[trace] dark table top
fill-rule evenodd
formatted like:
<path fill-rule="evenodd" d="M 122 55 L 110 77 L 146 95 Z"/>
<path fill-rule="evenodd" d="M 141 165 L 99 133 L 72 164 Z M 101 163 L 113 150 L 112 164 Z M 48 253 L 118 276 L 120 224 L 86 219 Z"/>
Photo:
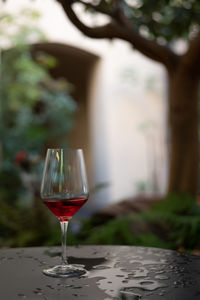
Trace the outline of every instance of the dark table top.
<path fill-rule="evenodd" d="M 31 299 L 62 300 L 66 299 L 71 300 L 75 299 L 98 300 L 120 299 L 133 300 L 139 299 L 146 300 L 185 300 L 200 299 L 200 257 L 194 255 L 179 253 L 175 251 L 141 247 L 125 246 L 83 246 L 79 247 L 68 247 L 69 262 L 84 265 L 87 270 L 86 274 L 80 278 L 54 278 L 46 276 L 41 272 L 44 268 L 55 265 L 60 263 L 60 247 L 49 247 L 21 248 L 11 249 L 0 249 L 0 300 Z"/>

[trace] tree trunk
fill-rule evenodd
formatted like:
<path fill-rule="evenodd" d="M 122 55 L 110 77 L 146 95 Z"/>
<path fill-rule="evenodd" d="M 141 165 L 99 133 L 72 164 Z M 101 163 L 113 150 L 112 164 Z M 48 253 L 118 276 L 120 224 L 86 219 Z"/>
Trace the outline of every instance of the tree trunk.
<path fill-rule="evenodd" d="M 188 66 L 184 64 L 180 64 L 177 68 L 173 75 L 169 76 L 169 109 L 170 143 L 170 168 L 168 192 L 185 192 L 195 196 L 197 195 L 198 183 L 198 172 L 199 154 L 198 131 L 198 80 L 194 73 L 190 70 Z"/>

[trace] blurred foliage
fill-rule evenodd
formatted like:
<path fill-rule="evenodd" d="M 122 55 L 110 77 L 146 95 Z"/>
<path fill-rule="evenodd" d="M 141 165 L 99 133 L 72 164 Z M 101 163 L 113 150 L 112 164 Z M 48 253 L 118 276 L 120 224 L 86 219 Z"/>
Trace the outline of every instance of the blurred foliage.
<path fill-rule="evenodd" d="M 14 34 L 15 43 L 11 44 L 8 50 L 2 51 L 1 64 L 1 81 L 0 90 L 1 112 L 0 138 L 3 146 L 4 160 L 6 155 L 10 158 L 13 154 L 13 148 L 16 152 L 24 149 L 31 151 L 38 151 L 46 142 L 67 132 L 72 128 L 72 117 L 73 113 L 76 109 L 76 104 L 69 95 L 68 90 L 68 85 L 63 79 L 53 80 L 49 74 L 48 69 L 55 67 L 56 61 L 53 57 L 43 53 L 37 53 L 35 59 L 32 58 L 31 50 L 28 43 L 31 39 L 29 38 L 33 31 L 31 27 L 29 32 L 26 26 L 26 33 L 24 36 L 24 27 L 21 33 L 21 26 L 18 32 Z M 34 30 L 35 35 L 37 32 L 37 39 L 41 39 L 42 35 L 39 30 Z M 30 18 L 30 13 L 26 16 Z"/>
<path fill-rule="evenodd" d="M 192 0 L 165 0 L 161 1 L 153 0 L 123 0 L 119 1 L 111 0 L 95 0 L 93 1 L 87 1 L 85 5 L 86 9 L 94 13 L 96 11 L 102 11 L 106 14 L 111 15 L 117 12 L 118 7 L 124 10 L 125 14 L 133 25 L 135 29 L 139 31 L 143 35 L 151 40 L 157 40 L 158 43 L 163 44 L 169 43 L 174 41 L 177 39 L 189 39 L 199 30 L 200 18 L 200 2 Z M 90 6 L 91 3 L 94 7 Z"/>
<path fill-rule="evenodd" d="M 81 230 L 77 234 L 69 235 L 69 244 L 95 244 L 118 245 L 124 245 L 147 246 L 188 251 L 200 249 L 200 206 L 196 205 L 196 200 L 190 196 L 185 194 L 171 194 L 165 199 L 156 204 L 150 209 L 147 211 L 122 217 L 108 221 L 100 220 L 95 217 L 90 220 L 85 221 Z"/>
<path fill-rule="evenodd" d="M 1 41 L 0 58 L 0 169 L 0 246 L 17 246 L 40 245 L 54 241 L 54 226 L 45 207 L 39 198 L 39 189 L 42 166 L 42 154 L 48 143 L 64 136 L 66 141 L 66 134 L 73 128 L 73 116 L 77 108 L 76 104 L 69 94 L 70 86 L 64 79 L 53 80 L 49 74 L 49 69 L 55 67 L 57 62 L 55 58 L 44 53 L 37 53 L 32 55 L 30 43 L 44 40 L 44 34 L 32 24 L 40 17 L 38 13 L 25 8 L 19 15 L 12 15 L 6 12 L 0 12 L 0 37 Z"/>

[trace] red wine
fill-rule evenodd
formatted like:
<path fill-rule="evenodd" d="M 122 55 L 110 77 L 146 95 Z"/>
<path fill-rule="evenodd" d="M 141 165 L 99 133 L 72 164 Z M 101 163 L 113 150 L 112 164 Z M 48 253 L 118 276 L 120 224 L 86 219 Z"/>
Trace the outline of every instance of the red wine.
<path fill-rule="evenodd" d="M 70 199 L 44 199 L 43 201 L 46 205 L 53 213 L 55 215 L 58 217 L 60 221 L 68 221 L 83 205 L 87 200 L 87 198 L 74 198 Z"/>

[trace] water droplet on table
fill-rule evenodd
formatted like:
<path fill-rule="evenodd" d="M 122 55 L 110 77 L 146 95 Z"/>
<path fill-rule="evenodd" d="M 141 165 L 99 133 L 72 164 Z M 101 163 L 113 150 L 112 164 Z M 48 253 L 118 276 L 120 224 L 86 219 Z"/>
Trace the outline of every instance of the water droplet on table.
<path fill-rule="evenodd" d="M 141 295 L 136 293 L 130 289 L 126 288 L 122 289 L 124 290 L 120 290 L 120 294 L 123 296 L 125 296 L 125 299 L 129 299 L 129 295 L 130 297 L 130 299 L 133 300 L 138 300 L 143 299 L 140 297 L 142 297 Z"/>
<path fill-rule="evenodd" d="M 26 298 L 26 295 L 22 293 L 20 293 L 16 296 L 23 298 Z"/>
<path fill-rule="evenodd" d="M 112 268 L 109 266 L 103 265 L 99 265 L 97 266 L 93 266 L 93 269 L 98 270 L 102 270 Z"/>
<path fill-rule="evenodd" d="M 37 289 L 33 290 L 33 293 L 39 296 L 40 296 L 44 293 L 42 293 L 42 289 L 40 288 L 35 288 Z"/>
<path fill-rule="evenodd" d="M 51 289 L 55 289 L 50 285 L 45 285 Z"/>
<path fill-rule="evenodd" d="M 169 278 L 169 277 L 165 275 L 159 274 L 160 275 L 156 275 L 155 278 L 155 279 L 166 280 Z"/>

